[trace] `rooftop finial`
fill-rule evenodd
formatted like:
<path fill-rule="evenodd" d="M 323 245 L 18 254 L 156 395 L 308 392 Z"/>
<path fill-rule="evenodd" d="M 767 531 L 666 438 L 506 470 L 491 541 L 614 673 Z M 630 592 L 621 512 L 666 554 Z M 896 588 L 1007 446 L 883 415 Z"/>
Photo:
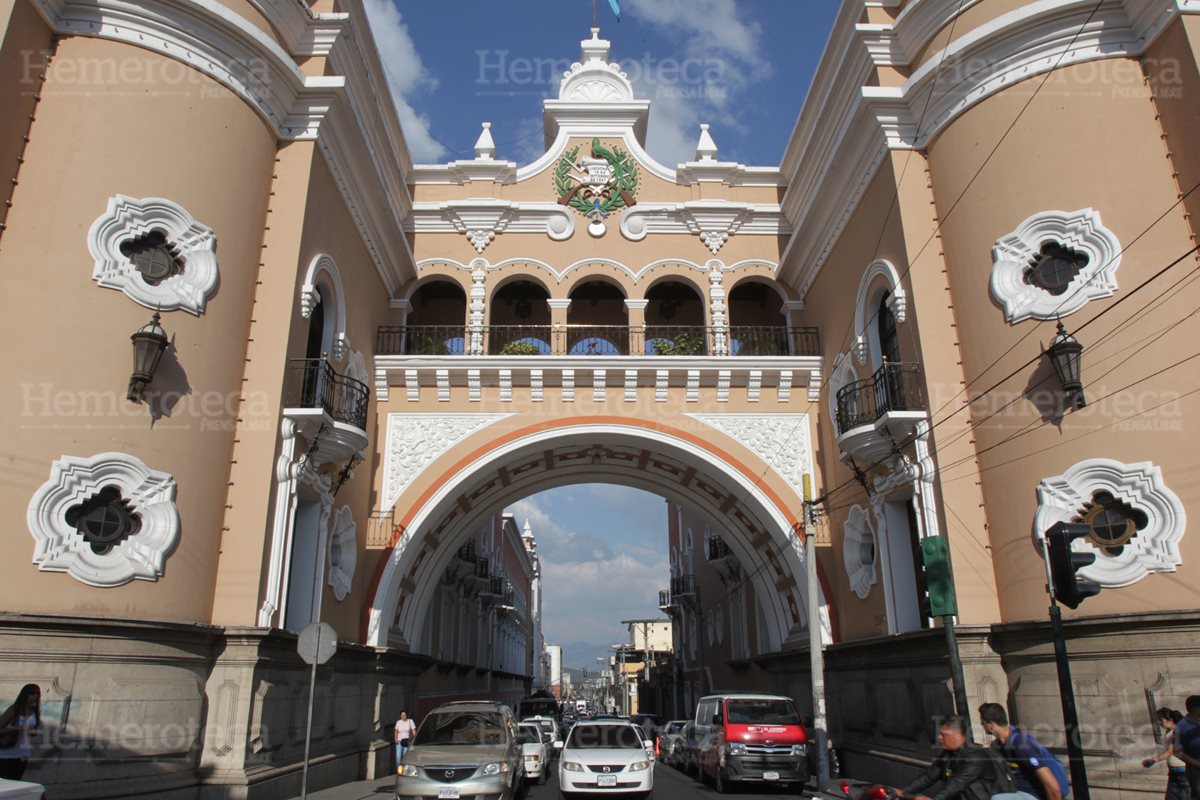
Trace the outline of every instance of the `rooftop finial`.
<path fill-rule="evenodd" d="M 490 132 L 491 122 L 482 122 L 482 131 L 475 145 L 475 155 L 477 160 L 494 160 L 496 151 L 495 145 Z"/>
<path fill-rule="evenodd" d="M 699 161 L 715 161 L 718 151 L 717 145 L 709 133 L 709 124 L 700 124 L 700 135 L 696 151 L 696 159 Z"/>

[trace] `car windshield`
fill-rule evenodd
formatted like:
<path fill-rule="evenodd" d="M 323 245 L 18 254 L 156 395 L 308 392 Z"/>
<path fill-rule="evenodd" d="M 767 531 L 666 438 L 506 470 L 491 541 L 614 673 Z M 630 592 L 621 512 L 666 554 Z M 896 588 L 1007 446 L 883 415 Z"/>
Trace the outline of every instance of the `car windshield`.
<path fill-rule="evenodd" d="M 685 723 L 679 722 L 673 722 L 668 725 L 667 732 L 670 733 L 676 733 L 682 731 Z"/>
<path fill-rule="evenodd" d="M 636 729 L 631 726 L 621 725 L 593 725 L 579 724 L 572 730 L 567 746 L 574 749 L 639 749 L 643 746 L 641 737 Z"/>
<path fill-rule="evenodd" d="M 499 715 L 476 712 L 458 713 L 434 713 L 426 718 L 420 727 L 414 741 L 414 746 L 429 745 L 462 745 L 501 744 L 506 741 L 504 723 Z"/>
<path fill-rule="evenodd" d="M 537 725 L 527 724 L 520 724 L 519 729 L 520 733 L 530 738 L 531 742 L 542 742 L 542 731 Z"/>
<path fill-rule="evenodd" d="M 791 701 L 783 699 L 742 699 L 728 701 L 727 705 L 728 723 L 735 724 L 800 725 L 799 717 Z"/>

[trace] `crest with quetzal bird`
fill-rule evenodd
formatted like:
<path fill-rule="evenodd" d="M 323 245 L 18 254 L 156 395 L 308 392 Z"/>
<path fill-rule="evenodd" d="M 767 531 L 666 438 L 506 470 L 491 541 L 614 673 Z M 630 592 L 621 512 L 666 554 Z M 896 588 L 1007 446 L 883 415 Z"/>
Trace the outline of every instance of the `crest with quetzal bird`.
<path fill-rule="evenodd" d="M 565 152 L 559 159 L 553 178 L 559 204 L 573 208 L 589 219 L 589 233 L 594 236 L 602 236 L 605 230 L 604 220 L 612 213 L 636 204 L 635 195 L 638 189 L 639 173 L 636 165 L 626 152 L 615 146 L 606 148 L 597 137 L 591 142 L 591 156 L 578 157 L 582 144 Z"/>

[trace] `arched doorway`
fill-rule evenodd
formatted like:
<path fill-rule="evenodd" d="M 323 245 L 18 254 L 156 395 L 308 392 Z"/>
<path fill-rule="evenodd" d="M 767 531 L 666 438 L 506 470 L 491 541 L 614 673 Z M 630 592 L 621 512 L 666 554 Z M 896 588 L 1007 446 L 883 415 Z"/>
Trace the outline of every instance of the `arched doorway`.
<path fill-rule="evenodd" d="M 429 645 L 429 609 L 440 578 L 463 541 L 487 518 L 518 499 L 546 489 L 578 483 L 610 483 L 642 489 L 699 510 L 709 518 L 722 521 L 728 547 L 737 556 L 758 599 L 763 630 L 761 648 L 769 653 L 807 639 L 807 595 L 803 543 L 796 533 L 799 499 L 771 489 L 761 478 L 765 465 L 748 466 L 695 435 L 663 426 L 615 418 L 594 418 L 533 427 L 494 439 L 483 433 L 471 440 L 479 445 L 466 458 L 423 479 L 421 484 L 435 487 L 410 507 L 396 513 L 398 537 L 377 572 L 364 620 L 364 640 L 371 645 L 401 647 L 421 654 Z M 821 616 L 826 642 L 831 628 L 828 610 L 822 599 Z"/>

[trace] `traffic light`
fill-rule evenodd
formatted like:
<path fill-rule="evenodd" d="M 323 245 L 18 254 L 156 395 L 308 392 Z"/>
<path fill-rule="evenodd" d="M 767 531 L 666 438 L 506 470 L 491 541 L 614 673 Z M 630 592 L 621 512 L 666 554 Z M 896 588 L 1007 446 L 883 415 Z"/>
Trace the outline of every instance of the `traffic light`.
<path fill-rule="evenodd" d="M 1073 540 L 1091 535 L 1091 528 L 1088 524 L 1059 522 L 1046 531 L 1045 540 L 1050 576 L 1050 588 L 1053 599 L 1075 610 L 1084 600 L 1099 593 L 1102 588 L 1095 582 L 1077 575 L 1078 570 L 1093 563 L 1096 558 L 1094 553 L 1074 552 L 1071 547 Z"/>
<path fill-rule="evenodd" d="M 920 540 L 921 555 L 924 566 L 926 588 L 928 595 L 928 617 L 957 615 L 956 597 L 946 538 L 941 535 L 927 536 Z"/>

